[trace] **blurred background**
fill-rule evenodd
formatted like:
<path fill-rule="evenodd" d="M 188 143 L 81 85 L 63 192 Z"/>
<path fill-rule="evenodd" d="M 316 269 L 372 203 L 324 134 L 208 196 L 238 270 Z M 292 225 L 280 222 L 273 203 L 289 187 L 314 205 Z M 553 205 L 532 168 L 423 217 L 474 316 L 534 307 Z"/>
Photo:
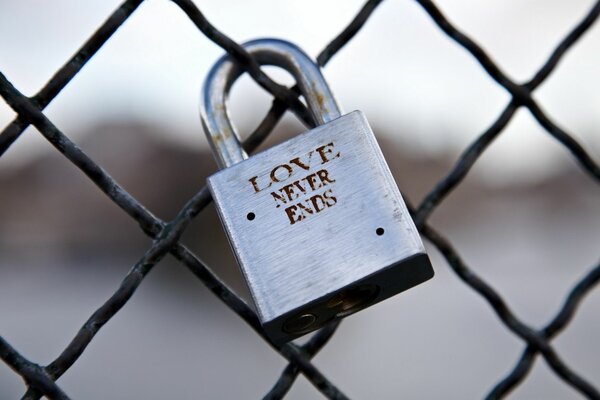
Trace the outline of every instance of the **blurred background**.
<path fill-rule="evenodd" d="M 223 51 L 199 33 L 180 9 L 168 1 L 154 0 L 145 2 L 47 108 L 45 114 L 157 217 L 170 220 L 216 169 L 199 121 L 198 100 L 203 78 Z M 151 244 L 135 223 L 30 127 L 0 160 L 0 334 L 29 359 L 46 365 L 62 351 L 86 319 L 115 291 L 124 275 Z M 502 135 L 481 158 L 466 179 L 434 213 L 430 222 L 451 240 L 468 265 L 497 289 L 520 318 L 539 329 L 554 316 L 571 287 L 600 260 L 600 187 L 581 171 L 568 152 L 546 133 L 525 110 L 520 110 Z M 446 174 L 464 149 L 494 121 L 510 98 L 464 50 L 448 39 L 414 1 L 384 1 L 363 29 L 323 71 L 344 110 L 361 109 L 367 115 L 403 194 L 415 204 Z M 127 305 L 103 328 L 79 360 L 58 382 L 72 398 L 217 399 L 258 399 L 270 389 L 286 363 L 182 265 L 168 257 L 153 270 Z M 437 276 L 433 280 L 348 318 L 326 348 L 315 359 L 315 364 L 351 398 L 372 399 L 482 398 L 513 367 L 525 345 L 503 327 L 487 303 L 456 277 L 435 249 L 428 246 Z M 43 2 L 24 0 L 0 2 L 0 69 L 23 93 L 33 96 L 121 2 L 104 0 Z M 593 5 L 589 0 L 466 1 L 442 0 L 435 2 L 458 27 L 478 41 L 511 77 L 520 82 L 531 78 L 557 44 Z M 294 41 L 314 57 L 353 18 L 363 1 L 280 1 L 195 1 L 211 22 L 236 41 L 273 36 Z M 583 143 L 598 162 L 600 158 L 600 78 L 600 27 L 596 24 L 573 48 L 535 95 L 544 110 Z M 600 291 L 590 293 L 568 329 L 552 343 L 568 364 L 597 386 L 600 382 Z M 243 297 L 248 296 L 212 205 L 193 221 L 182 241 Z M 242 136 L 247 135 L 265 115 L 271 98 L 244 76 L 231 93 L 231 111 Z M 513 394 L 514 399 L 571 399 L 580 395 L 561 382 L 539 358 L 529 378 Z M 20 378 L 0 362 L 0 399 L 19 398 L 25 390 Z M 284 140 L 305 129 L 288 114 L 265 146 Z M 321 398 L 311 384 L 301 377 L 291 390 L 290 399 Z M 9 106 L 0 101 L 0 123 L 4 127 L 16 116 Z M 284 84 L 293 83 L 287 74 L 269 68 L 267 72 Z"/>

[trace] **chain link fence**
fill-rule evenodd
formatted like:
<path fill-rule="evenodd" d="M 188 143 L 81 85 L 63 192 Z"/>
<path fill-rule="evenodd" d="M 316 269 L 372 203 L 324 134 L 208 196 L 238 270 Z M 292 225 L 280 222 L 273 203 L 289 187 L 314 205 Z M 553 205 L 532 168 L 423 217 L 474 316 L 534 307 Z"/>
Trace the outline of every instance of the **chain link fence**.
<path fill-rule="evenodd" d="M 141 230 L 153 240 L 152 245 L 131 269 L 112 296 L 93 313 L 58 357 L 48 365 L 43 366 L 27 359 L 0 336 L 0 358 L 22 378 L 28 387 L 22 399 L 69 399 L 68 395 L 56 382 L 78 359 L 100 330 L 131 298 L 147 274 L 169 253 L 183 264 L 270 346 L 289 362 L 265 397 L 269 399 L 284 398 L 299 374 L 303 374 L 326 398 L 345 399 L 344 391 L 335 385 L 311 361 L 339 328 L 339 321 L 320 329 L 302 347 L 292 343 L 277 345 L 269 341 L 262 330 L 256 314 L 186 247 L 179 240 L 189 224 L 212 200 L 207 188 L 203 188 L 192 197 L 173 220 L 166 222 L 157 218 L 125 190 L 44 115 L 43 110 L 79 72 L 112 35 L 135 11 L 143 0 L 127 0 L 118 7 L 70 60 L 65 63 L 36 95 L 27 98 L 0 72 L 0 95 L 18 115 L 0 134 L 0 155 L 5 154 L 28 126 L 33 125 L 59 152 L 84 173 L 109 198 L 139 224 Z M 451 23 L 432 1 L 416 0 L 438 28 L 472 55 L 492 79 L 510 94 L 511 99 L 494 122 L 465 149 L 454 165 L 417 206 L 408 205 L 422 235 L 436 247 L 459 278 L 487 301 L 502 324 L 524 343 L 522 354 L 508 375 L 501 378 L 485 397 L 491 399 L 504 398 L 526 378 L 540 355 L 557 377 L 587 398 L 600 399 L 598 388 L 586 380 L 557 354 L 551 342 L 573 319 L 579 305 L 600 280 L 600 265 L 593 266 L 570 291 L 562 307 L 545 327 L 538 330 L 516 317 L 503 298 L 465 263 L 450 241 L 427 222 L 430 215 L 461 182 L 484 152 L 503 131 L 518 109 L 524 107 L 544 130 L 563 145 L 595 183 L 600 183 L 600 167 L 581 144 L 552 120 L 532 97 L 533 91 L 545 81 L 568 51 L 596 21 L 600 12 L 600 1 L 595 3 L 584 18 L 562 39 L 546 61 L 529 81 L 522 83 L 513 82 L 478 44 Z M 191 0 L 172 0 L 193 22 L 201 34 L 221 47 L 241 65 L 258 84 L 274 96 L 271 108 L 258 127 L 244 142 L 245 149 L 251 153 L 268 136 L 289 107 L 301 115 L 307 115 L 296 88 L 286 88 L 271 80 L 244 48 L 213 26 Z M 322 67 L 359 32 L 382 0 L 369 0 L 340 34 L 332 40 L 316 59 Z"/>

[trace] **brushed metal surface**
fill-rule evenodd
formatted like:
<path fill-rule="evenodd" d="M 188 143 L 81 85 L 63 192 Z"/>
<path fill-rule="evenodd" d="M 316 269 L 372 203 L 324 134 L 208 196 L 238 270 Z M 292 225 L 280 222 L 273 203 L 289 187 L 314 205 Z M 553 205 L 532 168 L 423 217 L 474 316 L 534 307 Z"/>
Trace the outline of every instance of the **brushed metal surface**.
<path fill-rule="evenodd" d="M 283 328 L 287 317 L 289 327 L 312 321 L 312 313 L 318 320 L 305 331 L 313 330 L 331 318 L 345 316 L 344 312 L 327 314 L 327 309 L 336 296 L 359 284 L 377 288 L 377 294 L 361 307 L 375 303 L 432 277 L 433 272 L 420 238 L 368 123 L 361 111 L 355 111 L 255 155 L 211 176 L 208 181 L 216 207 L 253 298 L 262 323 L 270 336 L 278 341 L 288 340 L 306 332 L 286 332 Z M 304 212 L 305 219 L 297 221 L 298 213 L 292 211 L 292 217 L 284 210 L 298 203 L 313 209 L 313 213 Z M 317 201 L 316 208 L 310 197 L 322 195 L 327 189 L 330 206 L 316 212 L 325 202 Z M 284 188 L 287 184 L 291 197 L 299 196 L 291 202 Z M 289 317 L 299 315 L 300 320 L 289 322 Z M 316 172 L 325 170 L 326 174 Z"/>

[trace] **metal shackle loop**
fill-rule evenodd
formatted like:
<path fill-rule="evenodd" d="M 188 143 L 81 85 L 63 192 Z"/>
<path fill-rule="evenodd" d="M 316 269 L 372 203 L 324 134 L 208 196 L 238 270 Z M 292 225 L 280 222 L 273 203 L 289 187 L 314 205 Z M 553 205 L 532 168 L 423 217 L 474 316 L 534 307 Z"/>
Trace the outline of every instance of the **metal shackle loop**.
<path fill-rule="evenodd" d="M 205 131 L 220 168 L 225 168 L 242 161 L 248 157 L 242 147 L 238 136 L 232 123 L 226 106 L 229 92 L 234 82 L 245 71 L 230 56 L 226 55 L 217 61 L 206 78 L 202 92 L 200 109 L 202 121 Z M 289 42 L 277 39 L 258 39 L 243 44 L 244 49 L 249 52 L 260 65 L 272 65 L 280 67 L 289 72 L 295 79 L 306 101 L 309 110 L 315 121 L 320 125 L 340 117 L 341 113 L 331 91 L 322 74 L 317 64 L 297 46 Z"/>

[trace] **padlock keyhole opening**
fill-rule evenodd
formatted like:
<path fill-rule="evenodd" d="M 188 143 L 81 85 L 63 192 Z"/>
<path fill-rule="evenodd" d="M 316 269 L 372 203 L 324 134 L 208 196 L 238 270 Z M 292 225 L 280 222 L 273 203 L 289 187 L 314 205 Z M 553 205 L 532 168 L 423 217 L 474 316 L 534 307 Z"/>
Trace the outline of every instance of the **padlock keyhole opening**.
<path fill-rule="evenodd" d="M 341 291 L 332 297 L 286 320 L 283 326 L 283 331 L 294 334 L 303 334 L 315 330 L 335 318 L 342 318 L 354 313 L 367 307 L 375 300 L 379 293 L 379 287 L 376 285 L 369 284 L 367 285 L 361 285 Z"/>
<path fill-rule="evenodd" d="M 376 298 L 379 291 L 379 287 L 375 285 L 362 285 L 342 291 L 329 300 L 326 305 L 329 308 L 337 312 L 335 317 L 344 317 L 354 313 L 366 307 Z"/>
<path fill-rule="evenodd" d="M 287 320 L 283 326 L 283 330 L 289 333 L 296 334 L 303 333 L 307 333 L 313 330 L 314 326 L 317 321 L 317 316 L 311 313 L 306 313 L 291 318 Z"/>

